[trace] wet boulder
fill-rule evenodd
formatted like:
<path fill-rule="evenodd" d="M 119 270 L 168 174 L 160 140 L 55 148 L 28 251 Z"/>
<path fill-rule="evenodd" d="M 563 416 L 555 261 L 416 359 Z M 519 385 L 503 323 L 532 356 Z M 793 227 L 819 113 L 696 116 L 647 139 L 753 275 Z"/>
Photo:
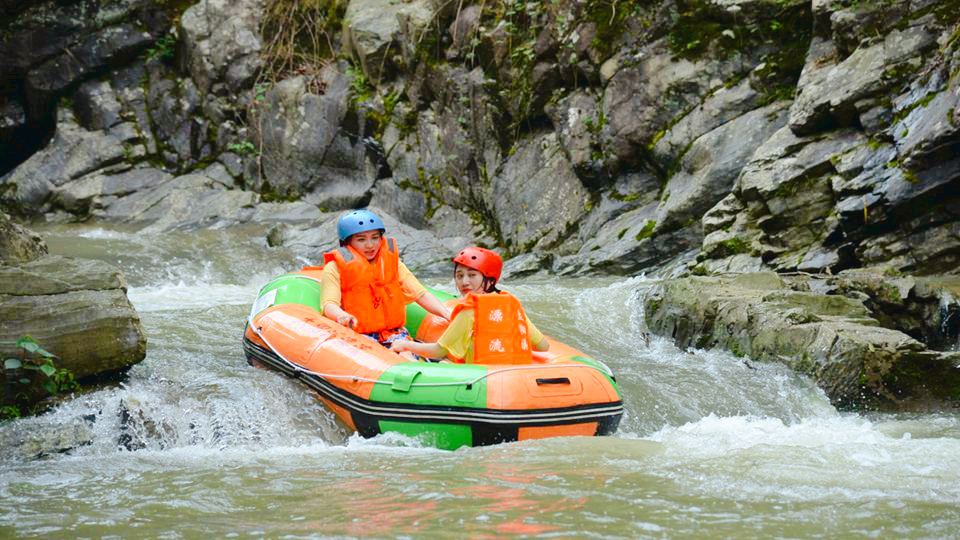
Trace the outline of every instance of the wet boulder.
<path fill-rule="evenodd" d="M 96 437 L 94 429 L 94 416 L 86 415 L 53 424 L 29 420 L 7 423 L 0 431 L 0 459 L 8 459 L 12 458 L 25 460 L 47 458 L 56 454 L 67 453 L 78 448 L 92 444 Z"/>
<path fill-rule="evenodd" d="M 0 212 L 0 264 L 19 264 L 29 262 L 47 254 L 48 250 L 45 243 L 40 236 L 26 228 L 12 221 L 7 214 Z"/>
<path fill-rule="evenodd" d="M 502 169 L 492 180 L 492 206 L 496 214 L 500 231 L 505 241 L 522 249 L 535 246 L 546 248 L 560 244 L 574 231 L 587 210 L 584 203 L 587 199 L 587 192 L 561 148 L 556 134 L 551 132 L 537 135 L 521 141 L 515 153 L 507 159 Z"/>
<path fill-rule="evenodd" d="M 36 153 L 5 177 L 0 185 L 0 199 L 9 206 L 25 214 L 43 212 L 47 207 L 48 198 L 56 188 L 91 172 L 122 162 L 125 156 L 123 140 L 114 133 L 102 131 L 88 131 L 78 125 L 71 114 L 65 113 L 61 117 L 56 134 L 47 147 Z"/>
<path fill-rule="evenodd" d="M 960 380 L 957 354 L 930 350 L 922 343 L 898 330 L 882 327 L 860 298 L 819 293 L 801 279 L 783 278 L 771 272 L 722 277 L 693 277 L 665 280 L 652 290 L 644 304 L 647 325 L 653 332 L 673 338 L 680 347 L 721 347 L 756 360 L 782 363 L 814 379 L 835 404 L 846 408 L 877 407 L 892 409 L 952 408 L 956 406 Z"/>
<path fill-rule="evenodd" d="M 904 274 L 888 268 L 846 270 L 835 276 L 822 276 L 811 278 L 809 288 L 824 294 L 839 294 L 861 299 L 874 317 L 885 327 L 901 331 L 937 350 L 947 350 L 955 348 L 960 338 L 960 276 L 950 275 L 919 276 Z"/>
<path fill-rule="evenodd" d="M 362 133 L 348 130 L 349 92 L 349 81 L 345 73 L 345 64 L 331 64 L 322 70 L 321 77 L 326 89 L 322 95 L 310 92 L 303 77 L 284 80 L 267 92 L 256 125 L 258 146 L 261 150 L 263 177 L 252 187 L 261 192 L 280 199 L 305 198 L 312 204 L 331 210 L 351 208 L 365 199 L 376 178 L 377 169 L 369 156 Z"/>
<path fill-rule="evenodd" d="M 69 370 L 77 379 L 122 371 L 141 361 L 145 357 L 146 339 L 139 316 L 127 298 L 125 279 L 119 270 L 104 262 L 52 256 L 45 256 L 24 264 L 13 266 L 0 266 L 0 353 L 4 357 L 19 356 L 13 345 L 14 341 L 26 335 L 32 336 L 41 346 L 57 356 L 56 367 Z"/>
<path fill-rule="evenodd" d="M 155 189 L 173 178 L 171 174 L 161 170 L 149 167 L 133 169 L 116 174 L 105 174 L 101 172 L 95 172 L 53 189 L 53 205 L 80 217 L 105 215 L 107 208 L 117 200 L 131 195 L 139 191 Z"/>
<path fill-rule="evenodd" d="M 252 218 L 259 195 L 254 192 L 230 188 L 224 181 L 232 181 L 210 175 L 209 171 L 205 170 L 181 176 L 175 177 L 110 201 L 98 214 L 102 219 L 142 226 L 145 233 L 155 233 L 178 229 L 215 228 L 247 222 Z"/>
<path fill-rule="evenodd" d="M 274 225 L 292 225 L 313 223 L 320 219 L 323 214 L 318 207 L 303 201 L 293 202 L 265 202 L 257 204 L 251 220 L 254 223 L 258 223 Z"/>
<path fill-rule="evenodd" d="M 201 93 L 225 94 L 239 91 L 251 83 L 260 66 L 259 52 L 263 46 L 258 27 L 264 7 L 264 0 L 202 0 L 184 12 L 180 20 L 180 34 L 182 38 L 182 66 L 190 75 Z"/>

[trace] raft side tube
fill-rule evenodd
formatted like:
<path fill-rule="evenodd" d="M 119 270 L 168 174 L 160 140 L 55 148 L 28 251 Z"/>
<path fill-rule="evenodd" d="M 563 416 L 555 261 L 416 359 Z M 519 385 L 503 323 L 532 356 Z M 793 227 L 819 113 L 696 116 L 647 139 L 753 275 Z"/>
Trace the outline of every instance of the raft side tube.
<path fill-rule="evenodd" d="M 321 286 L 318 280 L 299 273 L 283 274 L 272 280 L 260 289 L 258 297 L 253 306 L 251 313 L 251 319 L 266 309 L 272 306 L 292 303 L 306 306 L 320 312 L 320 300 Z"/>
<path fill-rule="evenodd" d="M 449 322 L 429 313 L 417 303 L 413 302 L 407 305 L 406 310 L 406 320 L 405 327 L 411 335 L 418 340 L 423 341 L 435 341 L 443 331 L 433 332 L 421 335 L 421 325 L 426 321 L 430 327 L 439 325 L 444 329 Z M 458 297 L 449 293 L 430 287 L 425 288 L 443 303 L 450 306 L 452 301 Z"/>
<path fill-rule="evenodd" d="M 487 408 L 487 379 L 482 377 L 488 373 L 487 365 L 466 365 L 408 362 L 395 365 L 383 373 L 380 380 L 387 384 L 377 384 L 370 396 L 371 400 L 388 403 L 405 403 L 441 406 Z"/>

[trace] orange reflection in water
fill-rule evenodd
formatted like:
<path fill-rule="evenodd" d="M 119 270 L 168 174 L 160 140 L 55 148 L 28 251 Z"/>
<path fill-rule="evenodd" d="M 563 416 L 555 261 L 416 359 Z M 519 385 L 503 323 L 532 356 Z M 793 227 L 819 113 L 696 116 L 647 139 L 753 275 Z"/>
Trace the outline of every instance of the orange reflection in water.
<path fill-rule="evenodd" d="M 339 483 L 331 503 L 343 506 L 343 514 L 354 516 L 354 520 L 344 524 L 344 531 L 350 535 L 360 536 L 385 535 L 399 531 L 410 532 L 420 531 L 426 523 L 430 522 L 437 511 L 437 501 L 412 499 L 410 495 L 387 486 L 387 479 L 379 477 L 367 477 L 347 480 Z M 403 480 L 403 484 L 412 484 L 424 479 L 421 475 L 409 474 Z"/>
<path fill-rule="evenodd" d="M 316 523 L 317 529 L 329 534 L 344 534 L 352 536 L 386 536 L 400 534 L 428 535 L 449 533 L 477 538 L 499 538 L 504 535 L 536 535 L 559 531 L 561 527 L 552 523 L 557 515 L 582 511 L 588 501 L 585 497 L 567 498 L 548 486 L 543 477 L 551 472 L 521 472 L 525 465 L 508 462 L 473 462 L 467 452 L 464 461 L 438 475 L 395 469 L 373 472 L 368 476 L 339 480 L 324 501 L 328 517 L 340 516 L 325 524 Z"/>
<path fill-rule="evenodd" d="M 545 522 L 550 520 L 549 516 L 556 513 L 575 511 L 584 507 L 586 503 L 585 497 L 556 499 L 553 495 L 547 495 L 551 500 L 544 500 L 531 493 L 529 488 L 541 483 L 541 477 L 535 474 L 519 473 L 516 465 L 505 463 L 494 463 L 485 465 L 478 473 L 484 482 L 496 482 L 461 487 L 453 490 L 453 493 L 467 500 L 477 515 L 490 514 L 489 518 L 503 517 L 505 521 L 492 526 L 498 534 L 526 534 L 533 535 L 556 531 L 560 528 Z M 473 531 L 471 536 L 479 538 L 497 538 L 497 535 L 483 534 L 478 531 L 490 527 L 484 523 L 475 521 L 466 526 Z"/>

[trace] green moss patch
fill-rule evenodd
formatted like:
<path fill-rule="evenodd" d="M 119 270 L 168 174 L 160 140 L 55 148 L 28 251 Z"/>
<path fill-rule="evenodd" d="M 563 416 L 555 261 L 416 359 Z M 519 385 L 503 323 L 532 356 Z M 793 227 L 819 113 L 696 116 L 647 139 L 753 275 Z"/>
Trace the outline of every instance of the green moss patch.
<path fill-rule="evenodd" d="M 637 234 L 636 233 L 635 240 L 639 242 L 653 236 L 656 225 L 656 221 L 648 220 Z"/>

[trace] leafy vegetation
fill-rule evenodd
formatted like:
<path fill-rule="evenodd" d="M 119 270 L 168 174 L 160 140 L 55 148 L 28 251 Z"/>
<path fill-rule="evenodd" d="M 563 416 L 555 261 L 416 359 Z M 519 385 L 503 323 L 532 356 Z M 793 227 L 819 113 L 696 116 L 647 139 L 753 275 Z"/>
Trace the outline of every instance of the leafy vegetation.
<path fill-rule="evenodd" d="M 745 253 L 750 253 L 751 250 L 749 242 L 737 237 L 735 237 L 723 241 L 719 244 L 722 248 L 724 253 L 727 255 L 733 255 Z"/>
<path fill-rule="evenodd" d="M 155 59 L 163 61 L 172 61 L 175 56 L 175 48 L 177 40 L 176 36 L 171 34 L 167 34 L 156 41 L 153 46 L 147 49 L 145 55 L 147 59 Z"/>
<path fill-rule="evenodd" d="M 8 400 L 12 397 L 13 403 L 5 403 L 0 409 L 0 418 L 16 418 L 28 412 L 28 397 L 32 387 L 38 385 L 51 396 L 76 390 L 78 385 L 73 374 L 69 370 L 57 367 L 54 362 L 58 357 L 41 347 L 31 336 L 23 336 L 14 343 L 15 347 L 21 351 L 19 357 L 9 357 L 4 359 L 4 374 L 7 386 L 6 393 Z"/>
<path fill-rule="evenodd" d="M 232 143 L 228 146 L 228 150 L 241 156 L 254 155 L 257 153 L 257 148 L 251 141 L 245 140 L 246 141 Z"/>

